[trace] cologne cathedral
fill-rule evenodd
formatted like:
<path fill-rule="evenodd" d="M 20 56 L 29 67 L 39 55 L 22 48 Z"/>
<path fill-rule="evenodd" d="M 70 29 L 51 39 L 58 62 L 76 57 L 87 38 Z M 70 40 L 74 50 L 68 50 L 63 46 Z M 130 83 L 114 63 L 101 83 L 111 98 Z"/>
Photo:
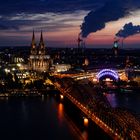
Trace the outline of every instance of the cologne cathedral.
<path fill-rule="evenodd" d="M 49 55 L 46 55 L 45 46 L 43 39 L 43 35 L 41 30 L 41 32 L 40 41 L 38 47 L 36 44 L 34 30 L 33 32 L 32 40 L 31 45 L 31 47 L 29 61 L 29 66 L 31 70 L 40 71 L 40 72 L 47 71 L 49 68 Z"/>

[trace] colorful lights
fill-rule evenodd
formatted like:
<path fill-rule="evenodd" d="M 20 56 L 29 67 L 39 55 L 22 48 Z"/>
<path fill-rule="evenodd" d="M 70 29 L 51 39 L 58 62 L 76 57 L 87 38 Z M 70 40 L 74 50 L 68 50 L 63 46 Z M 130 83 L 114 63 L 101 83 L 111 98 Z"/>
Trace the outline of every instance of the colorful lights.
<path fill-rule="evenodd" d="M 113 70 L 109 69 L 105 69 L 101 70 L 97 75 L 98 80 L 99 79 L 105 76 L 108 76 L 113 77 L 117 82 L 119 78 L 119 77 L 117 72 Z"/>

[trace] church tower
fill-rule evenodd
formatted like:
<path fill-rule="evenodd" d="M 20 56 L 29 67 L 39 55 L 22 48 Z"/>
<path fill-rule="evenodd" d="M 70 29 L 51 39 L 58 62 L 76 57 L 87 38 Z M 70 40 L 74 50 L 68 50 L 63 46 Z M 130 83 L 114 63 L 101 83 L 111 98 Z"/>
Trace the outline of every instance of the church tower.
<path fill-rule="evenodd" d="M 38 54 L 41 55 L 45 55 L 45 47 L 43 37 L 42 31 L 41 30 L 40 42 L 39 43 Z"/>
<path fill-rule="evenodd" d="M 33 32 L 31 44 L 30 59 L 29 57 L 30 64 L 30 68 L 31 70 L 40 71 L 40 72 L 43 71 L 47 71 L 49 68 L 49 60 L 50 56 L 48 55 L 46 55 L 45 48 L 44 40 L 43 39 L 43 34 L 41 30 L 41 34 L 40 39 L 38 47 L 36 46 L 35 37 L 34 30 Z"/>
<path fill-rule="evenodd" d="M 38 54 L 39 58 L 38 65 L 41 67 L 43 67 L 45 64 L 44 58 L 45 54 L 45 46 L 43 38 L 43 34 L 41 30 L 40 42 L 39 43 L 38 50 Z"/>
<path fill-rule="evenodd" d="M 35 37 L 34 30 L 33 31 L 32 39 L 31 46 L 31 54 L 34 55 L 37 53 L 36 45 L 35 41 Z"/>
<path fill-rule="evenodd" d="M 33 66 L 34 68 L 36 64 L 36 60 L 35 56 L 37 53 L 36 45 L 35 41 L 35 37 L 34 30 L 33 31 L 31 44 L 30 57 L 30 65 L 32 68 L 33 70 Z"/>

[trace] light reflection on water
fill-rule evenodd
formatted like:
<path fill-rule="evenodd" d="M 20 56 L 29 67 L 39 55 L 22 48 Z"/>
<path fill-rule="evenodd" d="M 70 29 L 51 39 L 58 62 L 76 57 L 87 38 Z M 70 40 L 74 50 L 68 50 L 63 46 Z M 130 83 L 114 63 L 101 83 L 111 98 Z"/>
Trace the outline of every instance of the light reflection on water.
<path fill-rule="evenodd" d="M 71 105 L 69 106 L 71 111 L 67 108 L 65 103 L 62 101 L 58 101 L 56 96 L 46 96 L 48 97 L 34 98 L 18 98 L 8 99 L 4 98 L 0 99 L 0 121 L 0 133 L 1 131 L 0 139 L 2 138 L 5 140 L 13 139 L 16 140 L 38 140 L 40 139 L 55 140 L 59 139 L 64 140 L 91 140 L 95 139 L 96 140 L 104 138 L 104 136 L 108 137 L 104 132 L 98 129 L 97 130 L 97 126 L 91 129 L 90 129 L 90 131 L 93 133 L 89 133 L 89 129 L 88 129 L 90 125 L 90 128 L 91 128 L 91 124 L 89 121 L 89 125 L 88 125 L 84 126 L 84 122 L 83 117 L 81 120 L 81 116 L 76 117 L 78 114 L 73 113 L 73 108 Z M 71 112 L 70 114 L 67 112 Z M 90 134 L 94 134 L 94 136 L 92 135 Z M 77 121 L 78 123 L 74 122 Z M 77 111 L 76 109 L 75 112 Z M 87 119 L 86 122 L 87 124 Z M 8 136 L 7 134 L 8 131 Z"/>
<path fill-rule="evenodd" d="M 113 108 L 117 107 L 116 94 L 112 93 L 113 94 L 106 94 L 106 96 L 108 100 Z"/>
<path fill-rule="evenodd" d="M 64 114 L 63 110 L 64 111 L 63 105 L 64 104 L 60 103 L 58 105 L 58 119 L 60 124 L 64 123 L 63 122 L 63 117 L 64 119 L 63 112 Z"/>
<path fill-rule="evenodd" d="M 85 129 L 85 132 L 84 130 L 82 134 L 83 140 L 88 140 L 88 133 Z"/>
<path fill-rule="evenodd" d="M 53 97 L 46 97 L 48 98 L 21 99 L 20 98 L 10 99 L 7 102 L 7 99 L 5 98 L 0 99 L 0 121 L 1 119 L 0 126 L 0 133 L 1 131 L 0 139 L 8 140 L 10 139 L 19 140 L 38 140 L 40 139 L 55 140 L 59 139 L 64 140 L 79 140 L 80 135 L 75 132 L 73 132 L 73 127 L 69 127 L 72 125 L 70 123 L 64 115 L 64 107 L 62 103 L 58 103 Z"/>
<path fill-rule="evenodd" d="M 105 95 L 110 103 L 112 107 L 124 107 L 129 109 L 135 112 L 140 113 L 140 107 L 139 109 L 140 103 L 140 94 L 135 92 L 129 93 L 113 93 L 109 92 L 111 93 L 106 93 L 106 95 Z"/>

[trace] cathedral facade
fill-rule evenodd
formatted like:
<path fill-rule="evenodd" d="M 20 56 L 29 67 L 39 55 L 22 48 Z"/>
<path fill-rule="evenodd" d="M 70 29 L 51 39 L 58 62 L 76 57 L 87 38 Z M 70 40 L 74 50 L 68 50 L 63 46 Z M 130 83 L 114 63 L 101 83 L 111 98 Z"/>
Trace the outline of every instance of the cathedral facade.
<path fill-rule="evenodd" d="M 44 43 L 42 31 L 41 32 L 40 41 L 38 47 L 36 44 L 34 30 L 33 33 L 32 39 L 30 52 L 29 63 L 30 70 L 33 70 L 42 72 L 44 71 L 48 71 L 49 67 L 49 55 L 46 55 L 45 45 Z"/>

